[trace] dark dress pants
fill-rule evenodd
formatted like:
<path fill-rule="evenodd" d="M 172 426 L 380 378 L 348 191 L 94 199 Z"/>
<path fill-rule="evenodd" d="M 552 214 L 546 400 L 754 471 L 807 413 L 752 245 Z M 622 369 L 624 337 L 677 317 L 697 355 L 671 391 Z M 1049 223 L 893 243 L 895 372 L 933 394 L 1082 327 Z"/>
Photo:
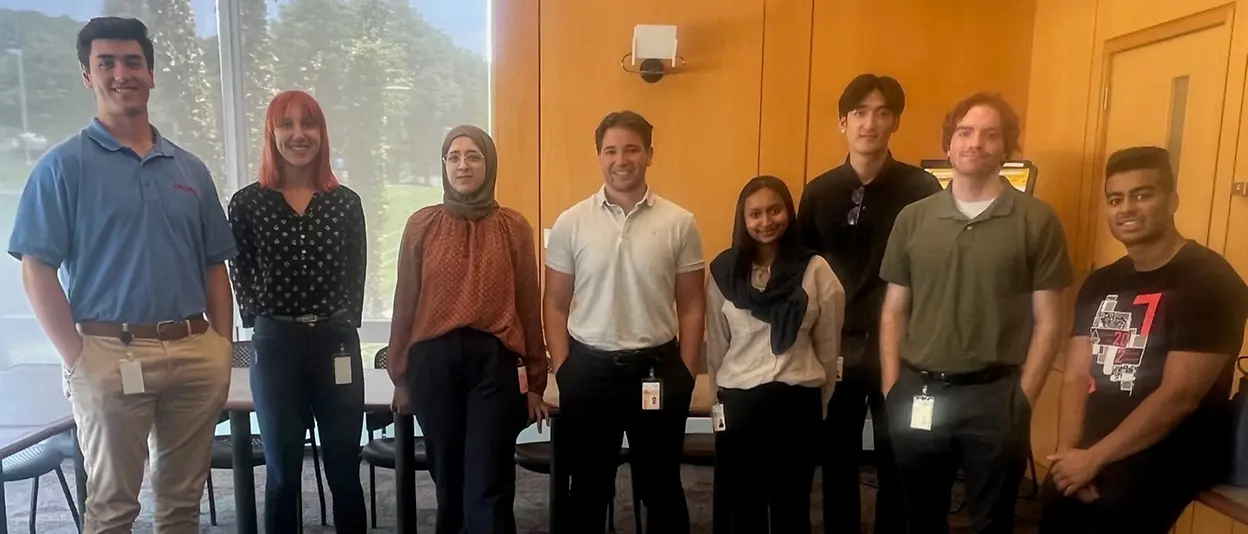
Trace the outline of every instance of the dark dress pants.
<path fill-rule="evenodd" d="M 860 335 L 846 335 L 842 341 L 842 352 L 845 356 L 841 382 L 837 384 L 829 404 L 827 416 L 823 423 L 821 464 L 823 496 L 822 505 L 825 531 L 829 534 L 859 534 L 861 530 L 861 499 L 860 468 L 863 456 L 862 437 L 867 409 L 871 413 L 873 436 L 873 454 L 878 485 L 874 517 L 876 534 L 900 534 L 904 532 L 904 514 L 889 430 L 887 410 L 881 386 L 877 338 L 864 333 Z"/>
<path fill-rule="evenodd" d="M 566 466 L 570 479 L 567 512 L 556 519 L 563 528 L 558 531 L 579 534 L 602 533 L 605 527 L 605 514 L 612 498 L 622 439 L 627 434 L 636 491 L 645 507 L 647 534 L 688 534 L 690 530 L 689 513 L 680 473 L 687 419 L 695 380 L 680 358 L 679 347 L 676 341 L 648 349 L 612 352 L 598 350 L 571 339 L 569 356 L 559 369 L 556 377 L 560 391 L 560 410 L 555 448 L 556 460 Z M 642 410 L 642 381 L 652 373 L 661 383 L 661 405 L 659 410 Z"/>
<path fill-rule="evenodd" d="M 761 533 L 808 534 L 812 533 L 811 500 L 814 473 L 818 460 L 819 436 L 823 411 L 820 388 L 772 382 L 748 389 L 719 389 L 718 398 L 723 407 L 725 428 L 716 433 L 713 506 L 713 530 L 715 534 L 744 534 Z"/>
<path fill-rule="evenodd" d="M 960 468 L 965 476 L 967 506 L 974 532 L 985 534 L 1005 534 L 1014 532 L 1014 512 L 1020 484 L 1030 450 L 1031 407 L 1020 387 L 1021 371 L 1016 367 L 995 369 L 972 378 L 965 374 L 952 383 L 928 378 L 903 364 L 899 379 L 887 396 L 890 428 L 908 522 L 908 532 L 912 534 L 947 534 L 951 489 Z M 923 387 L 934 400 L 931 430 L 912 429 L 911 417 L 916 395 L 923 395 Z"/>
<path fill-rule="evenodd" d="M 435 484 L 438 504 L 436 534 L 514 534 L 516 530 L 513 507 L 515 494 L 515 446 L 518 435 L 528 424 L 527 398 L 520 390 L 518 367 L 521 356 L 509 350 L 495 336 L 469 328 L 459 328 L 439 337 L 414 344 L 410 349 L 407 379 L 413 409 L 424 436 L 431 475 Z"/>

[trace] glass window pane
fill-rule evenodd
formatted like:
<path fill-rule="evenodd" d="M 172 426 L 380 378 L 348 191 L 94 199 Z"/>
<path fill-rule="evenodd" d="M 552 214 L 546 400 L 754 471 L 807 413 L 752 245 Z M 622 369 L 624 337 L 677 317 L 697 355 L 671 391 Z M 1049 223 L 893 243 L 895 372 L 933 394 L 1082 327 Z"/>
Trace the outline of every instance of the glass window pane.
<path fill-rule="evenodd" d="M 215 1 L 209 0 L 0 0 L 0 238 L 7 248 L 18 200 L 32 165 L 48 148 L 71 136 L 87 125 L 95 112 L 94 96 L 81 82 L 80 67 L 74 51 L 75 36 L 88 19 L 104 14 L 137 16 L 146 23 L 155 44 L 155 81 L 149 108 L 153 123 L 165 137 L 198 155 L 213 172 L 223 199 L 231 192 L 225 175 L 221 141 L 220 70 L 217 62 Z M 21 285 L 19 262 L 6 255 L 0 261 L 0 368 L 20 362 L 57 362 L 61 361 L 34 317 Z"/>
<path fill-rule="evenodd" d="M 489 66 L 487 60 L 487 0 L 448 2 L 441 0 L 410 0 L 406 2 L 349 2 L 345 0 L 287 0 L 274 5 L 260 0 L 240 0 L 248 135 L 247 154 L 250 175 L 241 180 L 245 186 L 253 181 L 261 158 L 264 112 L 270 97 L 281 89 L 301 89 L 316 97 L 326 115 L 333 166 L 341 182 L 362 196 L 370 240 L 362 341 L 366 367 L 372 367 L 375 352 L 388 342 L 399 241 L 407 218 L 418 209 L 441 202 L 441 142 L 447 130 L 465 122 L 489 128 Z"/>

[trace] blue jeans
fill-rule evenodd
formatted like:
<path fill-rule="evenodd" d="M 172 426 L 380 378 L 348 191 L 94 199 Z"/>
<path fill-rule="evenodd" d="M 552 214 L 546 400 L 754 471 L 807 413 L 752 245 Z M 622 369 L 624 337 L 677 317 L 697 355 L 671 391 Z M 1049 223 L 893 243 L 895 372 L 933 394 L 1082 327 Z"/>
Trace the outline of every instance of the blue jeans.
<path fill-rule="evenodd" d="M 364 497 L 360 480 L 360 452 L 364 407 L 364 388 L 358 331 L 343 318 L 307 324 L 258 316 L 251 341 L 257 357 L 251 371 L 252 388 L 265 458 L 267 476 L 265 492 L 264 522 L 267 533 L 296 532 L 303 519 L 299 503 L 305 440 L 314 416 L 319 435 L 326 478 L 332 495 L 334 524 L 338 532 L 363 532 L 367 530 Z M 350 356 L 351 383 L 338 385 L 335 379 L 335 358 L 342 355 Z"/>

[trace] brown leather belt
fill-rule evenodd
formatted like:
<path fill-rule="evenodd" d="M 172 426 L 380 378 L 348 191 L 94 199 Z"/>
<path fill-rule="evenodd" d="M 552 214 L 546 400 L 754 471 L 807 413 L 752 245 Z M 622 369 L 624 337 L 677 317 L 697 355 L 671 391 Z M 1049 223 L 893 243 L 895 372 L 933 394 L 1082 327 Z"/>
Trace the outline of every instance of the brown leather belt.
<path fill-rule="evenodd" d="M 106 322 L 95 322 L 81 323 L 78 328 L 83 335 L 118 338 L 124 342 L 127 332 L 132 339 L 148 339 L 166 341 L 178 340 L 195 335 L 202 334 L 208 330 L 210 324 L 203 316 L 199 315 L 178 321 L 167 321 L 155 324 L 129 324 Z"/>

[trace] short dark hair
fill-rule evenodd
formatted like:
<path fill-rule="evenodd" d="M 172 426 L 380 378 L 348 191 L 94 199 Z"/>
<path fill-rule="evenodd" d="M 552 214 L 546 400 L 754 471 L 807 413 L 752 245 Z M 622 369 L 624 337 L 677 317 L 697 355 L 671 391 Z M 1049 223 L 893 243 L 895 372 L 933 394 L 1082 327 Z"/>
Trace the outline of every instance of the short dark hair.
<path fill-rule="evenodd" d="M 870 73 L 858 75 L 845 88 L 838 102 L 839 117 L 844 118 L 861 104 L 872 92 L 879 91 L 885 102 L 885 106 L 896 116 L 900 117 L 905 107 L 905 95 L 900 83 L 894 78 L 887 76 L 878 76 Z"/>
<path fill-rule="evenodd" d="M 634 131 L 641 137 L 644 149 L 649 150 L 652 144 L 653 126 L 641 114 L 628 110 L 609 113 L 600 123 L 595 132 L 595 142 L 597 151 L 601 152 L 606 131 L 612 128 L 623 128 Z"/>
<path fill-rule="evenodd" d="M 1119 150 L 1113 153 L 1107 160 L 1105 172 L 1106 178 L 1120 173 L 1138 170 L 1152 170 L 1157 172 L 1159 176 L 1159 186 L 1166 194 L 1175 191 L 1176 180 L 1171 163 L 1170 153 L 1166 149 L 1153 146 L 1137 146 Z"/>
<path fill-rule="evenodd" d="M 77 52 L 81 68 L 85 71 L 89 70 L 90 56 L 93 42 L 98 39 L 111 39 L 138 42 L 142 48 L 149 71 L 155 69 L 153 43 L 148 34 L 148 29 L 144 23 L 135 18 L 109 17 L 97 17 L 90 20 L 77 34 Z"/>
<path fill-rule="evenodd" d="M 947 152 L 950 148 L 951 140 L 959 123 L 972 108 L 983 105 L 994 108 L 1000 116 L 1006 155 L 1008 157 L 1020 148 L 1020 121 L 1017 114 L 1005 99 L 996 93 L 981 92 L 961 100 L 946 116 L 942 128 L 942 150 Z"/>

